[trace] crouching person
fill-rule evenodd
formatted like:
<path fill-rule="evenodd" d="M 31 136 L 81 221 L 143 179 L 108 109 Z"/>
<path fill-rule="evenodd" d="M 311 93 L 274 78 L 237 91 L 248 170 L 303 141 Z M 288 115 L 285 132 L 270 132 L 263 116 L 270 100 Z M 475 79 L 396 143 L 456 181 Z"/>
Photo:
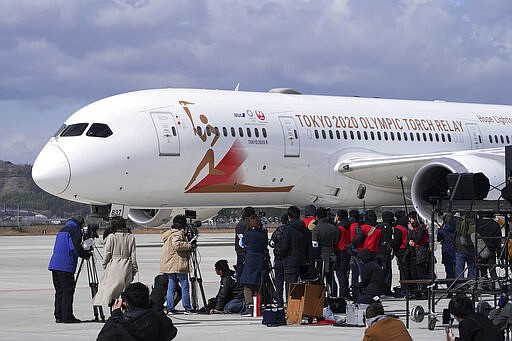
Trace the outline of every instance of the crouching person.
<path fill-rule="evenodd" d="M 149 290 L 144 284 L 137 282 L 129 285 L 121 295 L 121 299 L 117 299 L 114 304 L 112 314 L 103 327 L 97 337 L 97 341 L 117 340 L 134 341 L 139 340 L 156 341 L 173 340 L 177 333 L 177 330 L 170 319 L 161 312 L 157 312 L 150 307 Z"/>
<path fill-rule="evenodd" d="M 220 277 L 220 287 L 217 295 L 214 300 L 214 305 L 212 304 L 213 308 L 209 312 L 210 314 L 221 313 L 237 313 L 241 312 L 244 305 L 243 287 L 238 284 L 235 279 L 235 272 L 229 268 L 227 260 L 220 260 L 215 263 L 215 271 Z"/>
<path fill-rule="evenodd" d="M 369 340 L 382 341 L 388 340 L 401 341 L 411 341 L 413 340 L 403 322 L 393 315 L 385 315 L 383 307 L 380 302 L 374 302 L 367 307 L 366 312 L 366 322 L 367 328 L 364 333 L 363 341 Z"/>

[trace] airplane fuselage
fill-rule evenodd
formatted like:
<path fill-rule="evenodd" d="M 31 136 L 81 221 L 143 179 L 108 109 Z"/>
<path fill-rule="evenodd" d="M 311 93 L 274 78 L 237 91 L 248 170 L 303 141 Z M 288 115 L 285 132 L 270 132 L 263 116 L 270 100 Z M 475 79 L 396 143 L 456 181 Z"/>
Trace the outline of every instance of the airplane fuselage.
<path fill-rule="evenodd" d="M 365 205 L 370 206 L 389 206 L 403 204 L 400 177 L 404 182 L 407 196 L 419 208 L 419 199 L 410 198 L 413 182 L 422 181 L 417 176 L 423 171 L 426 178 L 432 177 L 424 165 L 445 168 L 450 172 L 483 171 L 496 187 L 504 180 L 503 146 L 511 143 L 512 110 L 511 106 L 381 99 L 182 89 L 159 89 L 126 93 L 97 101 L 79 110 L 67 119 L 64 129 L 49 140 L 34 165 L 33 176 L 37 184 L 47 191 L 65 199 L 97 205 L 119 204 L 134 209 L 154 208 L 159 209 L 171 208 L 305 205 L 313 203 L 331 207 L 357 207 L 363 204 L 355 193 L 361 184 L 366 185 Z M 112 131 L 110 135 L 101 130 L 106 127 Z"/>

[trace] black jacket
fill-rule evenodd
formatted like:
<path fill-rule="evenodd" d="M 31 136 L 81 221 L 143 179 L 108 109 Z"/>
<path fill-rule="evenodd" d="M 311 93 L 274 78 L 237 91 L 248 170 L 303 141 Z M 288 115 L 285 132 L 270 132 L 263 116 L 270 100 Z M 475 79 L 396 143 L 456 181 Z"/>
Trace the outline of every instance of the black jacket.
<path fill-rule="evenodd" d="M 272 249 L 273 247 L 274 259 L 277 260 L 281 260 L 282 258 L 282 244 L 279 242 L 282 240 L 284 232 L 286 225 L 281 225 L 277 227 L 277 228 L 273 233 L 270 239 L 269 245 Z"/>
<path fill-rule="evenodd" d="M 481 314 L 475 313 L 476 314 L 471 314 L 465 317 L 464 320 L 459 323 L 459 333 L 460 337 L 456 338 L 456 340 L 461 341 L 501 341 L 502 338 L 496 327 L 493 324 L 487 317 Z"/>
<path fill-rule="evenodd" d="M 244 255 L 246 250 L 239 245 L 239 235 L 243 235 L 244 234 L 247 222 L 247 218 L 243 217 L 238 223 L 235 228 L 235 250 L 237 255 Z"/>
<path fill-rule="evenodd" d="M 378 263 L 371 259 L 372 255 L 365 249 L 360 253 L 360 257 L 363 263 L 364 263 L 361 276 L 361 282 L 358 283 L 358 287 L 362 288 L 362 292 L 372 296 L 382 295 L 384 290 L 383 291 L 384 277 L 384 273 L 383 269 Z"/>
<path fill-rule="evenodd" d="M 477 230 L 478 234 L 482 237 L 492 237 L 488 239 L 483 239 L 485 243 L 491 252 L 495 252 L 501 248 L 501 240 L 498 238 L 502 236 L 501 232 L 501 228 L 498 222 L 491 218 L 483 218 L 477 220 Z"/>
<path fill-rule="evenodd" d="M 306 263 L 309 245 L 306 244 L 308 239 L 306 234 L 309 233 L 306 229 L 304 222 L 298 219 L 292 221 L 284 228 L 283 237 L 280 243 L 282 243 L 281 248 L 284 268 L 285 266 L 285 273 L 287 269 L 295 269 L 296 272 L 300 266 Z"/>
<path fill-rule="evenodd" d="M 335 259 L 334 249 L 338 242 L 340 237 L 340 231 L 337 227 L 330 223 L 327 218 L 319 218 L 316 225 L 312 232 L 312 242 L 318 242 L 319 253 L 317 253 L 317 258 L 320 257 L 328 266 L 330 261 L 331 260 Z"/>
<path fill-rule="evenodd" d="M 220 283 L 220 287 L 218 293 L 216 297 L 216 301 L 215 310 L 223 310 L 226 303 L 235 298 L 243 298 L 243 287 L 239 285 L 234 278 L 234 271 L 228 270 L 221 278 Z"/>
<path fill-rule="evenodd" d="M 97 341 L 138 341 L 142 340 L 149 341 L 165 341 L 174 339 L 177 333 L 177 329 L 173 325 L 172 321 L 161 312 L 157 312 L 150 308 L 145 309 L 137 309 L 131 310 L 123 314 L 120 309 L 114 310 L 110 318 L 108 319 L 98 335 Z"/>

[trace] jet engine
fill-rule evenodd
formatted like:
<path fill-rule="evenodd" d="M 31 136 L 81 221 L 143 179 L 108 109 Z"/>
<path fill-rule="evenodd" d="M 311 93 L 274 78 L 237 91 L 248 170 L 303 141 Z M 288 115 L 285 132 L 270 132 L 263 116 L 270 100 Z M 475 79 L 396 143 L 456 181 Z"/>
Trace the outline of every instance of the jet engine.
<path fill-rule="evenodd" d="M 171 217 L 172 209 L 130 209 L 128 215 L 129 219 L 138 224 L 142 225 L 146 227 L 158 227 L 168 222 Z"/>
<path fill-rule="evenodd" d="M 469 154 L 455 154 L 451 156 L 432 160 L 421 167 L 416 173 L 413 179 L 411 187 L 411 198 L 414 208 L 423 219 L 430 220 L 433 207 L 436 201 L 433 197 L 446 197 L 448 193 L 449 187 L 446 176 L 451 173 L 476 173 L 481 172 L 487 176 L 492 188 L 485 199 L 495 199 L 499 198 L 500 194 L 498 187 L 502 185 L 504 181 L 504 168 L 503 159 L 493 155 L 483 154 L 477 156 Z"/>

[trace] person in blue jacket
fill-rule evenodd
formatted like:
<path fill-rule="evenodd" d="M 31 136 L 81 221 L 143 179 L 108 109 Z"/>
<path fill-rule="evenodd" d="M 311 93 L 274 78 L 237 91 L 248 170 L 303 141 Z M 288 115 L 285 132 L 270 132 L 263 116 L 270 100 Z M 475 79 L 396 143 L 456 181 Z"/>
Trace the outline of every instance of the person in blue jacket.
<path fill-rule="evenodd" d="M 57 234 L 51 259 L 48 268 L 52 273 L 53 284 L 55 289 L 55 301 L 54 314 L 56 323 L 77 323 L 82 322 L 73 315 L 73 297 L 75 289 L 74 273 L 75 273 L 78 261 L 78 257 L 88 258 L 91 252 L 85 251 L 81 244 L 82 238 L 81 229 L 85 223 L 83 217 L 75 217 L 68 220 L 63 228 Z"/>
<path fill-rule="evenodd" d="M 454 241 L 456 229 L 456 224 L 455 217 L 451 213 L 447 213 L 443 218 L 443 226 L 438 229 L 437 236 L 437 241 L 441 242 L 442 250 L 442 262 L 444 265 L 447 279 L 455 279 L 455 252 Z"/>

